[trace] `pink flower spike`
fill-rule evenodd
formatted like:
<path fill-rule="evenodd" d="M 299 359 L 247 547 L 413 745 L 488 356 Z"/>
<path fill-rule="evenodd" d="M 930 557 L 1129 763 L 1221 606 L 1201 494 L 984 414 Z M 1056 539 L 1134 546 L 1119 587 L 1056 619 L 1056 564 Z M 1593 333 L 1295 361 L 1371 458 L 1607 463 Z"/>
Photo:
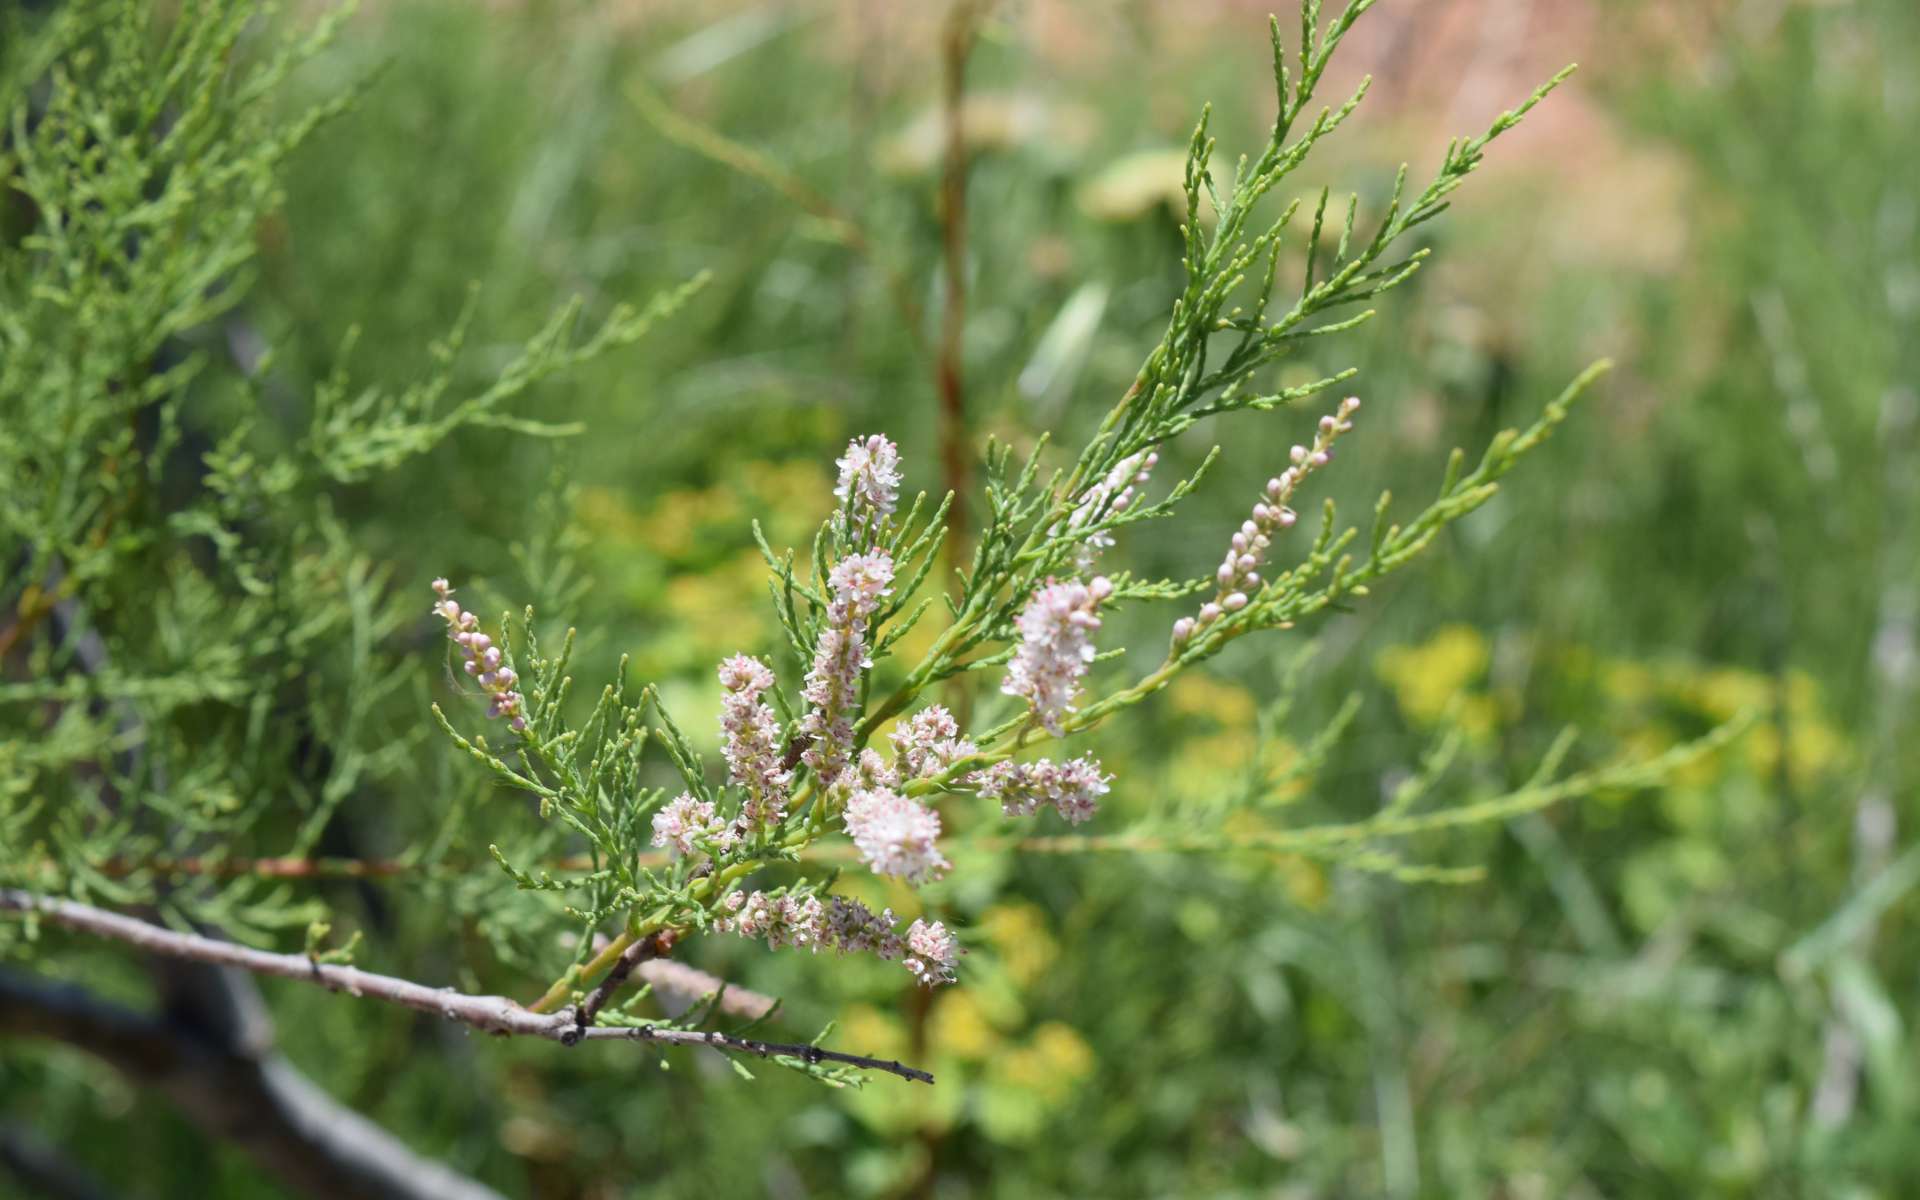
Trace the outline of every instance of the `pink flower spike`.
<path fill-rule="evenodd" d="M 900 876 L 913 883 L 939 877 L 951 866 L 936 847 L 941 828 L 938 815 L 928 807 L 884 788 L 855 792 L 849 800 L 844 816 L 845 826 L 868 865 L 876 874 Z"/>
<path fill-rule="evenodd" d="M 885 525 L 895 511 L 901 479 L 898 449 L 886 436 L 877 434 L 852 440 L 843 456 L 837 460 L 839 475 L 834 495 L 849 504 L 854 529 L 858 529 L 871 525 L 876 532 Z"/>
<path fill-rule="evenodd" d="M 1087 585 L 1076 581 L 1047 583 L 1036 591 L 1016 621 L 1021 640 L 1001 688 L 1005 694 L 1025 697 L 1044 728 L 1057 735 L 1063 732 L 1062 717 L 1072 710 L 1080 683 L 1096 654 L 1090 633 L 1100 627 L 1097 606 L 1113 592 L 1111 582 L 1100 576 Z"/>

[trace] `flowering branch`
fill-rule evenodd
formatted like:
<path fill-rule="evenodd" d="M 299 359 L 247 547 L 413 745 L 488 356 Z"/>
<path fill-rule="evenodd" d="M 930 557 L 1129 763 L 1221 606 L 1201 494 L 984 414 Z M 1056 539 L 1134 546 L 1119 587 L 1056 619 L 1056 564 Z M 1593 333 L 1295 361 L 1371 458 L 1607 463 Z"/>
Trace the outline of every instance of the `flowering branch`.
<path fill-rule="evenodd" d="M 733 1053 L 793 1061 L 797 1065 L 836 1064 L 891 1073 L 912 1081 L 934 1083 L 932 1074 L 897 1062 L 828 1050 L 809 1044 L 786 1044 L 743 1038 L 713 1030 L 684 1029 L 652 1024 L 582 1027 L 573 1013 L 543 1014 L 534 1012 L 503 996 L 472 995 L 298 955 L 267 952 L 203 936 L 181 933 L 92 906 L 14 889 L 0 889 L 0 911 L 21 913 L 82 932 L 117 940 L 151 953 L 312 983 L 335 992 L 376 999 L 452 1020 L 492 1034 L 537 1037 L 572 1045 L 582 1040 L 640 1040 L 679 1046 L 703 1045 Z"/>

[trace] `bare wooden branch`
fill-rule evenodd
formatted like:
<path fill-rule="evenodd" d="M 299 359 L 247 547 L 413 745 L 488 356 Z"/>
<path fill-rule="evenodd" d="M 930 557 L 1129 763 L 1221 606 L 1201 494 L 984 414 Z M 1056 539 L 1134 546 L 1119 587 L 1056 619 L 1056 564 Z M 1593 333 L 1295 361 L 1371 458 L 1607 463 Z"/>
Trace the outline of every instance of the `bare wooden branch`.
<path fill-rule="evenodd" d="M 0 911 L 29 913 L 68 928 L 120 941 L 155 954 L 244 969 L 259 974 L 303 981 L 353 996 L 372 998 L 443 1017 L 489 1033 L 543 1038 L 571 1045 L 583 1040 L 640 1040 L 669 1045 L 703 1046 L 766 1058 L 786 1058 L 812 1065 L 831 1063 L 891 1073 L 912 1081 L 934 1083 L 932 1074 L 898 1062 L 822 1049 L 813 1045 L 764 1042 L 723 1033 L 652 1026 L 581 1026 L 575 1012 L 536 1013 L 503 996 L 472 995 L 341 965 L 321 963 L 301 955 L 273 953 L 210 938 L 177 932 L 92 906 L 14 889 L 0 889 Z"/>
<path fill-rule="evenodd" d="M 660 930 L 635 942 L 625 950 L 592 993 L 574 1009 L 575 1029 L 571 1037 L 562 1037 L 565 1044 L 571 1045 L 582 1038 L 613 993 L 624 983 L 639 964 L 660 957 L 672 944 L 671 934 Z"/>

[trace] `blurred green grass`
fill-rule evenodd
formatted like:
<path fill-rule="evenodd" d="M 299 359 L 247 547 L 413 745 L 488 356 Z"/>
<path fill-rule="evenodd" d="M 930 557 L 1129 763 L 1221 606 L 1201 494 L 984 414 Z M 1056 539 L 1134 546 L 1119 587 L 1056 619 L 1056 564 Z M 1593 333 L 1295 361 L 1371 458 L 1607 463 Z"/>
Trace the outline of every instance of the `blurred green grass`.
<path fill-rule="evenodd" d="M 775 1076 L 747 1085 L 722 1066 L 490 1045 L 288 988 L 270 990 L 289 1054 L 339 1097 L 515 1195 L 1902 1196 L 1920 1184 L 1913 1138 L 1920 947 L 1910 895 L 1862 892 L 1918 823 L 1912 687 L 1915 431 L 1920 20 L 1903 2 L 1712 4 L 1683 19 L 1640 4 L 1486 5 L 1488 28 L 1539 7 L 1544 48 L 1452 57 L 1418 5 L 1382 6 L 1370 132 L 1325 181 L 1377 203 L 1396 165 L 1525 93 L 1535 52 L 1600 58 L 1436 229 L 1437 263 L 1326 367 L 1357 363 L 1370 420 L 1332 484 L 1350 508 L 1380 486 L 1437 487 L 1443 452 L 1520 419 L 1598 352 L 1620 358 L 1620 376 L 1440 554 L 1325 630 L 1282 730 L 1258 722 L 1288 662 L 1244 653 L 1167 695 L 1097 747 L 1120 778 L 1107 819 L 1176 811 L 1270 778 L 1353 692 L 1364 701 L 1352 735 L 1272 820 L 1367 812 L 1447 729 L 1464 742 L 1449 787 L 1518 783 L 1563 724 L 1579 724 L 1595 757 L 1658 750 L 1757 704 L 1761 728 L 1657 797 L 1606 799 L 1419 848 L 1488 873 L 1472 887 L 1407 887 L 1291 859 L 1030 855 L 964 862 L 934 895 L 974 937 L 964 981 L 916 1015 L 889 972 L 709 941 L 700 960 L 879 1053 L 917 1053 L 942 1077 L 932 1092 L 882 1081 L 845 1096 Z M 555 445 L 477 433 L 431 456 L 404 496 L 369 487 L 350 516 L 403 571 L 483 578 L 488 599 L 528 600 L 580 626 L 584 662 L 625 653 L 687 698 L 705 694 L 718 656 L 771 643 L 747 521 L 789 545 L 822 510 L 831 449 L 852 433 L 885 427 L 936 488 L 932 376 L 883 280 L 884 262 L 938 306 L 937 180 L 914 133 L 936 95 L 937 21 L 881 5 L 418 5 L 369 6 L 304 82 L 317 96 L 372 76 L 363 100 L 298 159 L 247 315 L 276 350 L 277 387 L 311 390 L 357 325 L 356 375 L 407 379 L 479 283 L 470 363 L 476 376 L 570 293 L 598 311 L 713 269 L 716 282 L 658 337 L 541 391 L 539 415 L 585 421 L 591 434 Z M 1085 430 L 1155 339 L 1178 274 L 1163 155 L 1211 97 L 1228 147 L 1263 122 L 1258 14 L 1222 4 L 1187 22 L 1169 5 L 1030 4 L 992 23 L 969 79 L 978 106 L 965 363 L 973 428 L 1027 444 L 1039 429 Z M 88 1164 L 155 1194 L 270 1194 L 164 1112 L 71 1058 L 46 1051 L 0 1093 L 79 1145 L 127 1145 Z M 765 153 L 859 220 L 877 250 L 863 259 L 768 188 L 659 135 L 628 94 L 643 79 L 692 117 Z M 1175 455 L 1188 467 L 1219 437 L 1233 450 L 1198 506 L 1225 532 L 1292 439 L 1283 422 L 1198 432 Z M 380 901 L 422 976 L 451 977 L 467 942 L 405 891 Z M 1191 573 L 1208 550 L 1185 525 L 1123 548 L 1143 572 Z M 1860 936 L 1815 936 L 1834 916 L 1873 902 L 1877 921 Z M 359 812 L 362 844 L 405 841 L 385 813 Z M 573 570 L 556 570 L 555 530 L 574 528 Z"/>

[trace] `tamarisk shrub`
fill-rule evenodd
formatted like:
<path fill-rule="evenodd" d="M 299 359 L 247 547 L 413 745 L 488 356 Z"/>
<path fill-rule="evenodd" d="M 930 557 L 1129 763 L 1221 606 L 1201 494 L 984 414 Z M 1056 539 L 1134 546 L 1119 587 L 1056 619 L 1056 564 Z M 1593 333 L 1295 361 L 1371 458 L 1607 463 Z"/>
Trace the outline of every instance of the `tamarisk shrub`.
<path fill-rule="evenodd" d="M 1218 184 L 1205 114 L 1187 148 L 1181 286 L 1159 344 L 1078 448 L 985 446 L 976 540 L 949 547 L 945 519 L 956 499 L 909 492 L 914 467 L 881 430 L 853 439 L 838 456 L 837 505 L 806 547 L 777 550 L 760 536 L 781 644 L 743 647 L 717 665 L 722 770 L 703 761 L 657 689 L 630 681 L 624 661 L 597 695 L 572 704 L 571 635 L 541 643 L 530 614 L 488 622 L 449 578 L 397 580 L 345 514 L 355 505 L 440 503 L 412 474 L 448 439 L 503 432 L 525 439 L 575 432 L 509 411 L 544 380 L 631 344 L 685 301 L 699 280 L 577 332 L 581 305 L 568 305 L 476 382 L 459 361 L 472 309 L 452 321 L 425 379 L 403 389 L 352 383 L 344 365 L 292 402 L 267 362 L 227 351 L 256 335 L 236 312 L 286 160 L 352 96 L 286 118 L 271 100 L 338 23 L 265 47 L 251 39 L 251 4 L 218 0 L 178 8 L 86 1 L 56 7 L 25 52 L 0 44 L 0 181 L 12 203 L 0 217 L 0 543 L 7 607 L 0 635 L 0 910 L 37 916 L 0 925 L 7 947 L 50 923 L 437 1013 L 494 1033 L 716 1047 L 845 1084 L 876 1068 L 923 1080 L 925 1072 L 822 1047 L 765 1043 L 705 1026 L 718 1005 L 667 1021 L 614 994 L 638 963 L 711 933 L 753 939 L 785 954 L 871 956 L 901 965 L 904 986 L 965 985 L 967 931 L 941 918 L 903 919 L 838 892 L 828 853 L 914 887 L 957 871 L 943 815 L 976 804 L 1010 821 L 1098 826 L 1102 799 L 1128 783 L 1071 745 L 1247 636 L 1273 636 L 1360 596 L 1493 496 L 1500 478 L 1560 424 L 1599 369 L 1583 374 L 1528 427 L 1497 435 L 1474 466 L 1456 452 L 1431 503 L 1396 521 L 1384 494 L 1364 530 L 1344 525 L 1329 502 L 1301 529 L 1295 518 L 1356 421 L 1357 400 L 1323 400 L 1351 371 L 1271 391 L 1267 370 L 1306 343 L 1352 331 L 1425 260 L 1412 237 L 1562 75 L 1446 153 L 1432 181 L 1412 192 L 1403 168 L 1382 211 L 1274 198 L 1360 105 L 1366 84 L 1333 108 L 1315 98 L 1331 57 L 1371 0 L 1356 0 L 1328 23 L 1308 0 L 1290 55 L 1271 26 L 1276 117 L 1265 141 Z M 575 935 L 542 941 L 558 975 L 533 1004 L 445 991 L 343 965 L 318 900 L 250 865 L 310 860 L 335 818 L 357 802 L 403 813 L 420 840 L 407 861 L 437 866 L 466 808 L 396 799 L 455 793 L 452 771 L 471 768 L 535 801 L 493 860 Z M 1139 579 L 1123 562 L 1127 530 L 1145 521 L 1177 520 L 1215 457 L 1184 478 L 1158 479 L 1162 448 L 1208 419 L 1292 427 L 1318 417 L 1238 528 L 1191 529 L 1212 544 L 1191 578 Z M 1266 834 L 1260 844 L 1414 879 L 1446 876 L 1385 848 L 1406 835 L 1500 819 L 1574 796 L 1653 783 L 1712 739 L 1647 762 L 1562 775 L 1563 741 L 1523 788 L 1462 803 Z M 419 684 L 429 589 L 451 669 L 477 707 L 431 710 L 458 753 L 429 754 L 408 684 Z M 1146 605 L 1164 611 L 1149 671 L 1121 674 L 1111 615 Z M 273 954 L 179 931 L 196 925 L 256 943 L 305 924 L 305 955 Z M 965 720 L 939 703 L 945 684 L 975 676 Z M 483 862 L 453 864 L 452 888 L 502 879 Z M 93 902 L 157 909 L 172 931 L 95 908 Z M 1184 829 L 1171 840 L 1189 850 L 1221 845 L 1217 830 Z M 1392 397 L 1373 397 L 1365 421 L 1392 420 Z M 518 909 L 477 925 L 491 937 Z"/>
<path fill-rule="evenodd" d="M 541 650 L 530 619 L 503 621 L 501 638 L 526 665 L 527 728 L 496 747 L 435 709 L 448 734 L 506 784 L 529 793 L 589 844 L 595 870 L 563 880 L 503 863 L 524 886 L 570 892 L 584 949 L 539 1002 L 549 1008 L 580 1001 L 583 987 L 651 937 L 713 931 L 761 940 L 775 950 L 868 954 L 900 962 L 922 987 L 964 979 L 964 930 L 898 918 L 832 891 L 838 874 L 812 853 L 820 843 L 846 837 L 868 871 L 920 885 L 952 870 L 941 846 L 942 808 L 987 802 L 1014 820 L 1090 821 L 1117 781 L 1085 753 L 1062 761 L 1034 754 L 1112 720 L 1243 637 L 1291 629 L 1411 562 L 1442 530 L 1491 499 L 1501 477 L 1554 430 L 1605 365 L 1585 372 L 1528 427 L 1499 434 L 1473 467 L 1456 451 L 1434 501 L 1397 523 L 1383 493 L 1367 532 L 1344 526 L 1326 501 L 1315 532 L 1284 538 L 1362 405 L 1351 395 L 1324 409 L 1309 440 L 1293 447 L 1238 530 L 1220 530 L 1221 565 L 1190 579 L 1141 580 L 1112 559 L 1123 532 L 1139 522 L 1174 519 L 1215 458 L 1153 494 L 1159 447 L 1211 416 L 1282 423 L 1353 372 L 1264 392 L 1261 371 L 1306 341 L 1355 329 L 1374 314 L 1361 306 L 1406 281 L 1426 258 L 1408 236 L 1441 213 L 1488 148 L 1566 76 L 1561 73 L 1478 136 L 1453 141 L 1434 180 L 1409 194 L 1404 167 L 1370 232 L 1362 228 L 1357 198 L 1331 214 L 1324 190 L 1305 222 L 1297 200 L 1264 221 L 1255 214 L 1359 106 L 1366 83 L 1335 109 L 1311 107 L 1330 56 L 1369 3 L 1357 0 L 1322 30 L 1314 2 L 1305 7 L 1294 66 L 1271 24 L 1278 111 L 1266 144 L 1217 189 L 1206 115 L 1190 141 L 1184 184 L 1189 214 L 1217 213 L 1211 230 L 1192 216 L 1182 228 L 1186 281 L 1161 340 L 1078 453 L 1058 461 L 1045 438 L 1023 457 L 1000 443 L 985 448 L 982 533 L 949 584 L 937 578 L 953 496 L 918 494 L 899 512 L 910 467 L 885 432 L 856 436 L 838 458 L 837 505 L 805 551 L 774 549 L 755 526 L 784 643 L 773 662 L 740 653 L 718 665 L 726 780 L 717 783 L 657 690 L 615 676 L 582 723 L 566 715 L 572 631 L 556 653 Z M 1564 741 L 1525 789 L 1452 808 L 1286 832 L 1276 845 L 1410 878 L 1448 877 L 1378 849 L 1383 839 L 1508 816 L 1602 787 L 1648 785 L 1699 745 L 1657 762 L 1556 778 Z M 1128 604 L 1179 607 L 1191 596 L 1207 597 L 1192 614 L 1169 619 L 1165 660 L 1139 679 L 1110 679 L 1099 667 L 1121 647 L 1102 644 L 1103 615 Z M 941 684 L 978 672 L 998 681 L 969 730 L 933 698 Z M 641 760 L 656 743 L 681 781 L 678 795 L 641 785 Z M 943 624 L 916 662 L 894 661 L 905 635 L 930 618 Z M 1305 268 L 1294 287 L 1278 277 L 1283 247 L 1304 236 Z M 669 860 L 649 859 L 640 840 L 646 815 Z M 602 1010 L 603 1021 L 638 1020 L 620 1010 Z"/>

